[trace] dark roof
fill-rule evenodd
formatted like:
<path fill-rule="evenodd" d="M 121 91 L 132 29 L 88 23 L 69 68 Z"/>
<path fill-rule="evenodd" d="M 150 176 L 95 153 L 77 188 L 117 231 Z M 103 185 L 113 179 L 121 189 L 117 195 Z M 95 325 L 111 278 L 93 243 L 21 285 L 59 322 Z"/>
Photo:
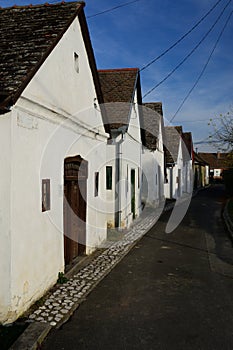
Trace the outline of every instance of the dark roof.
<path fill-rule="evenodd" d="M 131 109 L 136 87 L 137 89 L 139 104 L 141 101 L 141 88 L 140 83 L 139 68 L 120 68 L 118 69 L 112 69 L 98 70 L 100 83 L 108 121 L 111 129 L 118 129 L 119 127 L 128 126 L 130 109 Z"/>
<path fill-rule="evenodd" d="M 194 160 L 195 164 L 205 165 L 209 165 L 209 163 L 205 161 L 199 153 L 194 152 Z"/>
<path fill-rule="evenodd" d="M 145 102 L 147 103 L 143 103 L 143 107 L 144 106 L 148 108 L 150 108 L 158 113 L 162 116 L 163 116 L 163 113 L 162 102 Z"/>
<path fill-rule="evenodd" d="M 182 137 L 185 144 L 190 155 L 191 157 L 193 149 L 192 134 L 191 132 L 184 132 L 183 134 L 182 132 Z"/>
<path fill-rule="evenodd" d="M 205 153 L 199 152 L 198 155 L 199 156 L 206 162 L 209 164 L 211 169 L 225 169 L 229 167 L 231 167 L 232 160 L 231 159 L 231 154 L 229 153 L 219 153 L 221 152 L 215 153 Z"/>
<path fill-rule="evenodd" d="M 184 132 L 186 133 L 182 133 L 182 137 L 183 141 L 182 145 L 183 147 L 183 159 L 186 161 L 193 159 L 193 150 L 192 133 L 190 132 Z"/>
<path fill-rule="evenodd" d="M 172 164 L 177 162 L 178 154 L 179 150 L 179 146 L 181 138 L 182 132 L 182 126 L 166 126 L 165 129 L 165 142 L 164 140 L 165 146 L 165 153 L 166 163 L 168 164 Z"/>
<path fill-rule="evenodd" d="M 0 113 L 8 112 L 8 108 L 15 103 L 27 85 L 59 41 L 77 15 L 78 16 L 85 45 L 94 82 L 99 103 L 103 102 L 95 60 L 87 25 L 83 8 L 85 4 L 82 2 L 73 1 L 75 2 L 63 2 L 56 4 L 52 4 L 21 6 L 16 6 L 9 8 L 0 8 L 0 14 L 1 18 L 0 25 L 0 38 L 1 42 L 0 49 Z"/>
<path fill-rule="evenodd" d="M 142 115 L 141 121 L 141 125 L 142 141 L 143 145 L 152 151 L 157 149 L 157 140 L 159 133 L 159 127 L 161 123 L 162 119 L 163 112 L 162 107 L 162 103 L 160 102 L 152 102 L 148 103 L 143 103 L 143 106 L 141 115 Z"/>
<path fill-rule="evenodd" d="M 138 68 L 121 68 L 119 69 L 112 69 L 98 70 L 102 91 L 104 99 L 104 103 L 115 102 L 124 102 L 131 103 L 134 94 L 136 81 L 139 70 Z"/>

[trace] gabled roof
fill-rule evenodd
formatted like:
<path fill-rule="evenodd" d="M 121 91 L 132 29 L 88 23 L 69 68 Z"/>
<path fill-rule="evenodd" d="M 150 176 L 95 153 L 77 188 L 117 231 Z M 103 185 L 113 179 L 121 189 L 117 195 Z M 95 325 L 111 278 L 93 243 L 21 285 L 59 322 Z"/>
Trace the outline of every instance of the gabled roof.
<path fill-rule="evenodd" d="M 145 102 L 147 103 L 143 103 L 143 107 L 144 106 L 148 108 L 150 108 L 161 115 L 162 117 L 163 115 L 163 113 L 162 102 Z"/>
<path fill-rule="evenodd" d="M 142 137 L 142 141 L 143 145 L 152 151 L 156 150 L 157 148 L 157 140 L 159 133 L 160 125 L 162 121 L 163 117 L 162 103 L 160 102 L 159 102 L 142 103 L 145 108 L 142 108 L 141 129 Z"/>
<path fill-rule="evenodd" d="M 139 104 L 141 101 L 141 90 L 139 70 L 138 68 L 120 68 L 118 69 L 110 69 L 98 70 L 100 83 L 106 110 L 108 122 L 111 129 L 117 129 L 124 126 L 127 128 L 129 121 L 129 115 L 135 92 L 136 87 L 137 89 Z"/>
<path fill-rule="evenodd" d="M 209 163 L 205 161 L 199 153 L 194 152 L 194 160 L 195 164 L 205 165 L 209 165 Z"/>
<path fill-rule="evenodd" d="M 137 68 L 121 68 L 117 69 L 112 69 L 98 70 L 102 91 L 104 99 L 104 103 L 115 102 L 124 102 L 131 103 L 134 93 L 136 80 L 138 75 L 139 69 Z"/>
<path fill-rule="evenodd" d="M 15 103 L 22 92 L 43 63 L 54 48 L 75 18 L 78 16 L 85 45 L 99 102 L 103 102 L 95 61 L 83 8 L 85 4 L 82 2 L 73 1 L 75 2 L 63 2 L 56 4 L 52 4 L 21 6 L 16 6 L 9 8 L 0 8 L 0 14 L 1 18 L 0 25 L 0 38 L 1 42 L 0 49 L 0 114 L 8 111 L 9 107 Z"/>
<path fill-rule="evenodd" d="M 186 133 L 182 133 L 182 138 L 184 142 L 182 143 L 183 147 L 183 159 L 186 161 L 193 159 L 193 148 L 192 133 L 190 132 L 184 132 Z"/>
<path fill-rule="evenodd" d="M 191 157 L 193 149 L 192 134 L 191 132 L 184 132 L 182 135 L 183 140 L 185 144 L 190 155 Z"/>
<path fill-rule="evenodd" d="M 177 162 L 178 155 L 180 142 L 182 138 L 182 126 L 166 126 L 165 129 L 165 155 L 166 163 L 169 164 L 173 164 Z"/>
<path fill-rule="evenodd" d="M 201 152 L 197 154 L 206 162 L 209 164 L 211 169 L 223 169 L 230 168 L 232 164 L 232 157 L 230 153 L 219 153 L 221 152 L 215 153 L 203 153 Z"/>

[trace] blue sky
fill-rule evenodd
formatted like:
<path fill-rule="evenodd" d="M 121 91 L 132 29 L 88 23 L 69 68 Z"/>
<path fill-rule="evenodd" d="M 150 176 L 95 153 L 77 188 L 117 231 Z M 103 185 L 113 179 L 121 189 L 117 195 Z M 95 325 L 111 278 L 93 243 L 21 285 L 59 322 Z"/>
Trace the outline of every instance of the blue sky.
<path fill-rule="evenodd" d="M 100 12 L 130 1 L 131 0 L 86 0 L 85 10 L 93 47 L 98 68 L 142 67 L 159 55 L 190 29 L 218 0 L 141 0 L 110 12 L 94 17 L 88 17 Z M 192 131 L 195 146 L 200 151 L 216 150 L 205 144 L 195 143 L 207 139 L 213 130 L 208 124 L 209 120 L 227 112 L 233 105 L 233 47 L 232 43 L 233 27 L 233 14 L 213 54 L 201 79 L 179 112 L 173 120 L 173 125 L 182 125 L 185 131 Z M 231 1 L 219 21 L 204 41 L 185 63 L 168 79 L 150 94 L 143 101 L 162 101 L 165 119 L 170 120 L 173 116 L 200 74 L 232 9 Z M 229 0 L 222 0 L 214 10 L 194 31 L 172 50 L 148 68 L 141 72 L 142 91 L 143 95 L 159 82 L 183 60 L 211 27 Z M 0 6 L 7 6 L 43 3 L 47 1 L 35 0 L 12 0 L 6 1 L 0 0 Z"/>

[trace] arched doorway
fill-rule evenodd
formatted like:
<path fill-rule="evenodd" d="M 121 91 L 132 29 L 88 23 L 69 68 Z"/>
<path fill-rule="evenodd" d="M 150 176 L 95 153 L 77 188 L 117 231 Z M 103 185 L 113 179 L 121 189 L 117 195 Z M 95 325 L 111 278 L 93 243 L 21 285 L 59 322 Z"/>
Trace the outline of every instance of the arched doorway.
<path fill-rule="evenodd" d="M 86 212 L 87 188 L 88 166 L 88 162 L 78 156 L 66 158 L 64 162 L 64 204 L 63 208 L 64 212 L 64 249 L 65 265 L 69 264 L 76 256 L 85 254 L 86 246 Z"/>

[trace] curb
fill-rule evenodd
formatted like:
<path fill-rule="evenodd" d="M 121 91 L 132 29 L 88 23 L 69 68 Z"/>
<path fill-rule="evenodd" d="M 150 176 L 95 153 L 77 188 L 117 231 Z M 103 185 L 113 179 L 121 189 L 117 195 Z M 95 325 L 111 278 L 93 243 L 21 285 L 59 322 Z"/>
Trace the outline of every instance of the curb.
<path fill-rule="evenodd" d="M 21 335 L 14 343 L 10 348 L 10 350 L 35 350 L 39 349 L 41 344 L 50 331 L 52 327 L 50 325 L 38 322 L 33 322 L 35 323 L 31 323 Z"/>
<path fill-rule="evenodd" d="M 54 327 L 47 323 L 37 322 L 32 322 L 13 344 L 8 350 L 37 350 L 41 348 L 41 345 L 49 333 Z M 116 261 L 113 265 L 108 268 L 99 280 L 95 282 L 85 295 L 83 295 L 82 300 L 74 304 L 72 308 L 62 319 L 55 328 L 60 328 L 63 324 L 67 322 L 72 315 L 78 308 L 80 305 L 92 291 L 118 264 L 154 225 L 157 222 L 158 218 L 155 214 L 155 217 L 148 225 L 143 232 L 140 237 L 136 239 L 131 243 L 128 244 L 127 248 L 124 252 Z M 89 256 L 85 257 L 82 261 L 73 266 L 65 275 L 67 277 L 71 277 L 73 272 L 82 269 L 83 266 L 88 265 L 91 261 L 95 259 L 96 255 L 94 251 L 93 256 Z M 129 231 L 130 231 L 134 228 L 139 224 L 140 226 L 140 221 L 134 220 L 136 221 Z M 142 221 L 150 217 L 150 214 L 143 218 L 142 217 Z M 164 207 L 162 212 L 172 209 Z M 107 251 L 109 247 L 107 249 L 103 249 Z"/>
<path fill-rule="evenodd" d="M 223 211 L 223 217 L 229 233 L 230 234 L 232 239 L 233 239 L 233 223 L 230 217 L 228 212 L 228 208 L 229 202 L 231 200 L 228 200 Z"/>

